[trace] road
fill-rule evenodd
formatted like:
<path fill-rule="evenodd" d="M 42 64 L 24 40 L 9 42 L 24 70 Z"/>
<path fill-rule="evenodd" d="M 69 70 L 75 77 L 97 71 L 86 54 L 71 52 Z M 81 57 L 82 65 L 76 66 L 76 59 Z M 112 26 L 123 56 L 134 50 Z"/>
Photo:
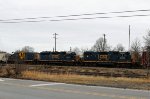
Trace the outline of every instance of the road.
<path fill-rule="evenodd" d="M 150 91 L 140 90 L 123 89 L 115 88 L 103 87 L 93 86 L 77 85 L 61 83 L 49 82 L 40 81 L 26 80 L 14 79 L 4 78 L 0 78 L 0 99 L 150 99 Z"/>

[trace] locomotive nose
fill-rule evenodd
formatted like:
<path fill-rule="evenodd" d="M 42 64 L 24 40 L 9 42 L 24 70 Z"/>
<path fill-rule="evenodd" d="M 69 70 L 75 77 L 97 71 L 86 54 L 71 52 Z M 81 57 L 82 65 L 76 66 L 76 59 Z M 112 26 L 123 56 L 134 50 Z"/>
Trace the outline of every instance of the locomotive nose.
<path fill-rule="evenodd" d="M 22 59 L 26 58 L 25 57 L 25 53 L 24 52 L 20 52 L 19 54 L 19 58 Z"/>

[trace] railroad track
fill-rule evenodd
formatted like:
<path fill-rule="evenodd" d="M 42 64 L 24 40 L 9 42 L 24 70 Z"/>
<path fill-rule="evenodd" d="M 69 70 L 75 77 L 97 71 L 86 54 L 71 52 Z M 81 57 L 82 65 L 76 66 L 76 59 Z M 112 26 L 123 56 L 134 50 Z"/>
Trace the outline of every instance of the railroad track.
<path fill-rule="evenodd" d="M 7 64 L 7 66 L 9 66 L 18 72 L 20 72 L 25 70 L 34 71 L 38 71 L 47 73 L 56 74 L 71 74 L 86 75 L 99 76 L 116 77 L 126 77 L 139 78 L 143 78 L 147 76 L 147 71 L 144 69 L 135 69 L 119 68 L 113 68 L 97 67 L 92 67 L 70 66 L 56 66 L 40 65 L 27 65 L 17 64 L 13 65 L 11 64 Z"/>

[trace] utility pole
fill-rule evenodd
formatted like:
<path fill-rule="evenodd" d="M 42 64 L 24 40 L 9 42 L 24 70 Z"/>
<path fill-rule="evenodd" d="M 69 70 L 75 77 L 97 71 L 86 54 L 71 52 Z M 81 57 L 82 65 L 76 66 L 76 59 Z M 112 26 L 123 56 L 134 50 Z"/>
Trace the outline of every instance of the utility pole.
<path fill-rule="evenodd" d="M 103 47 L 103 51 L 105 51 L 105 44 L 106 42 L 105 37 L 106 35 L 104 33 L 104 42 Z"/>
<path fill-rule="evenodd" d="M 130 24 L 129 26 L 129 51 L 130 49 Z"/>
<path fill-rule="evenodd" d="M 54 51 L 54 46 L 53 48 L 53 53 Z"/>
<path fill-rule="evenodd" d="M 56 51 L 56 38 L 57 40 L 56 36 L 59 34 L 54 33 L 53 35 L 55 36 L 53 37 L 55 40 L 55 53 Z"/>
<path fill-rule="evenodd" d="M 70 46 L 70 51 L 71 53 L 72 49 Z"/>

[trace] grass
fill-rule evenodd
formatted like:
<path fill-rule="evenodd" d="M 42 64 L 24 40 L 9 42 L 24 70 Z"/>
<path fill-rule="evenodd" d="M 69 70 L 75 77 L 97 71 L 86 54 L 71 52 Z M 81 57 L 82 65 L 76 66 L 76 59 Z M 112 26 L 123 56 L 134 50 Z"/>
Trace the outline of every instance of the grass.
<path fill-rule="evenodd" d="M 65 83 L 83 84 L 88 85 L 100 85 L 105 86 L 118 87 L 129 88 L 140 89 L 144 89 L 149 90 L 150 88 L 150 79 L 142 78 L 134 78 L 118 77 L 111 77 L 95 76 L 87 76 L 83 75 L 69 74 L 50 74 L 42 72 L 32 71 L 25 71 L 21 73 L 22 76 L 21 77 L 25 79 L 41 80 L 46 81 L 60 82 Z"/>
<path fill-rule="evenodd" d="M 15 72 L 11 67 L 7 66 L 3 67 L 0 67 L 0 77 L 11 77 L 15 76 Z"/>
<path fill-rule="evenodd" d="M 48 81 L 66 83 L 80 84 L 89 85 L 103 86 L 114 87 L 126 88 L 135 89 L 139 89 L 150 90 L 150 80 L 146 75 L 146 71 L 142 69 L 133 69 L 115 68 L 106 68 L 88 67 L 71 67 L 53 66 L 49 66 L 44 68 L 43 66 L 37 66 L 32 68 L 28 68 L 31 66 L 18 65 L 21 66 L 18 69 L 18 66 L 15 68 L 12 66 L 8 66 L 0 67 L 0 77 L 6 77 L 19 78 L 37 80 Z M 90 73 L 90 75 L 86 75 L 86 73 Z"/>

